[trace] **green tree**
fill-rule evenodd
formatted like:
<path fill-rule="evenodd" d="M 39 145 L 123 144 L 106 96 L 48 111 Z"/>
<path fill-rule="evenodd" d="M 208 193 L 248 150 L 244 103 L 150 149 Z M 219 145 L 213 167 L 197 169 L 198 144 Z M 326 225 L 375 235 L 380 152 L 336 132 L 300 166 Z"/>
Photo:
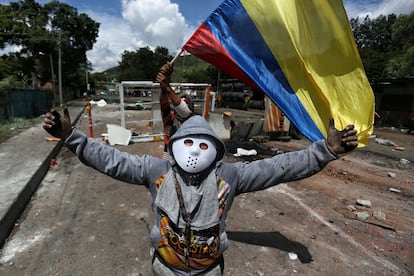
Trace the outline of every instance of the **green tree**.
<path fill-rule="evenodd" d="M 57 72 L 58 56 L 59 48 L 62 54 L 63 85 L 75 88 L 81 83 L 79 79 L 81 65 L 87 63 L 86 51 L 91 49 L 98 35 L 99 23 L 94 21 L 85 14 L 78 14 L 76 9 L 66 4 L 55 1 L 50 2 L 42 6 L 33 0 L 22 0 L 16 2 L 12 2 L 8 5 L 0 5 L 0 29 L 3 33 L 0 37 L 0 47 L 3 48 L 8 45 L 15 45 L 20 47 L 20 51 L 7 55 L 5 59 L 7 63 L 15 69 L 15 75 L 20 79 L 25 80 L 30 79 L 35 80 L 39 79 L 43 82 L 52 81 L 52 71 Z"/>
<path fill-rule="evenodd" d="M 401 15 L 397 16 L 392 14 L 386 16 L 382 15 L 374 19 L 366 17 L 362 20 L 358 17 L 350 20 L 351 25 L 357 46 L 368 77 L 372 81 L 383 78 L 397 78 L 413 76 L 413 60 L 414 26 L 414 12 L 408 15 Z"/>
<path fill-rule="evenodd" d="M 53 1 L 46 4 L 43 8 L 46 10 L 51 27 L 50 36 L 52 37 L 53 45 L 51 50 L 55 59 L 53 60 L 57 60 L 57 51 L 61 50 L 63 74 L 65 75 L 64 84 L 71 87 L 77 87 L 80 83 L 84 83 L 84 73 L 82 73 L 84 65 L 88 63 L 86 55 L 87 51 L 92 49 L 98 35 L 99 27 L 100 24 L 94 21 L 86 14 L 78 14 L 77 10 L 67 4 L 56 1 Z"/>
<path fill-rule="evenodd" d="M 31 79 L 34 86 L 37 82 L 38 75 L 34 68 L 36 63 L 36 59 L 40 50 L 45 43 L 43 33 L 46 32 L 47 17 L 39 4 L 32 0 L 27 0 L 25 1 L 13 2 L 8 6 L 2 6 L 0 10 L 1 12 L 1 18 L 0 22 L 2 25 L 3 38 L 1 41 L 1 46 L 10 45 L 16 45 L 22 47 L 18 53 L 10 54 L 14 57 L 9 60 L 9 62 L 16 62 L 23 66 L 19 66 L 15 65 L 16 73 L 17 77 L 21 79 Z"/>
<path fill-rule="evenodd" d="M 389 77 L 399 78 L 406 77 L 414 76 L 414 12 L 412 12 L 408 15 L 400 15 L 397 19 L 392 26 L 392 44 L 396 50 L 394 55 L 388 62 L 385 67 L 385 71 Z"/>
<path fill-rule="evenodd" d="M 118 81 L 139 80 L 143 80 L 154 81 L 160 67 L 166 62 L 172 59 L 172 56 L 168 54 L 168 49 L 163 47 L 158 47 L 153 51 L 148 47 L 143 47 L 136 51 L 124 51 L 122 55 L 121 61 L 119 63 L 119 70 L 117 76 Z"/>

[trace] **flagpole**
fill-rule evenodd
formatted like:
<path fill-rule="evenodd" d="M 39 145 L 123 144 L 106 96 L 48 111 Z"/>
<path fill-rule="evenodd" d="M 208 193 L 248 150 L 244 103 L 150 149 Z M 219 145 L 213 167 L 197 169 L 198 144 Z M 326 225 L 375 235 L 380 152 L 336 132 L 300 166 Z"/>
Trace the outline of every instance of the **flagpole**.
<path fill-rule="evenodd" d="M 180 50 L 170 62 L 171 64 L 175 64 L 174 63 L 179 56 L 183 53 L 183 50 Z"/>

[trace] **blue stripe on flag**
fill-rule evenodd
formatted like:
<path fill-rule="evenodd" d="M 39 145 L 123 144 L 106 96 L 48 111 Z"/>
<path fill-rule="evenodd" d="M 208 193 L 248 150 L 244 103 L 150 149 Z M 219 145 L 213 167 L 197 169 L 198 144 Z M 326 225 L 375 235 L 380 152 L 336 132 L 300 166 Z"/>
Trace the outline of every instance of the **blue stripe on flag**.
<path fill-rule="evenodd" d="M 241 69 L 284 113 L 301 131 L 306 137 L 312 141 L 320 140 L 324 137 L 292 89 L 284 75 L 282 70 L 269 48 L 241 3 L 237 0 L 228 0 L 218 7 L 207 19 L 205 23 L 212 33 L 228 52 L 237 63 Z"/>

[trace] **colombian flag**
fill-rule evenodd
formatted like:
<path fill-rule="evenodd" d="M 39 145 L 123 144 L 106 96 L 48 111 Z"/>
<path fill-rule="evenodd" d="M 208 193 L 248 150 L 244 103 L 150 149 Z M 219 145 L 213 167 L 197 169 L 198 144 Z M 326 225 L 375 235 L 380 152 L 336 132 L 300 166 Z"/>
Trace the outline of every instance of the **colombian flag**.
<path fill-rule="evenodd" d="M 217 67 L 248 85 L 263 92 L 273 101 L 307 138 L 314 142 L 327 136 L 330 116 L 334 118 L 336 129 L 342 129 L 349 124 L 354 124 L 358 132 L 359 147 L 366 145 L 373 130 L 374 112 L 374 96 L 364 71 L 345 10 L 340 0 L 225 0 L 199 27 L 193 35 L 184 45 L 182 49 Z"/>

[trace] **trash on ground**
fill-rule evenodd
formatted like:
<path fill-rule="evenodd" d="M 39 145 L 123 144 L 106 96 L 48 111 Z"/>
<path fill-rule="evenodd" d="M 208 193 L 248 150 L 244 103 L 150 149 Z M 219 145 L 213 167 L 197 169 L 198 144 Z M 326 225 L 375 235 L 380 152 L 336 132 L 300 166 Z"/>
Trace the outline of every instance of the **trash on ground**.
<path fill-rule="evenodd" d="M 57 165 L 57 163 L 55 159 L 51 159 L 50 162 L 50 168 L 52 168 Z"/>
<path fill-rule="evenodd" d="M 107 105 L 107 102 L 103 99 L 102 99 L 98 101 L 92 101 L 91 99 L 90 103 L 93 105 L 95 105 L 99 107 L 103 107 Z"/>
<path fill-rule="evenodd" d="M 375 138 L 375 142 L 382 145 L 393 146 L 397 146 L 397 144 L 390 140 L 385 139 L 381 138 Z"/>
<path fill-rule="evenodd" d="M 397 193 L 401 193 L 401 190 L 399 189 L 393 188 L 389 188 L 389 191 Z"/>
<path fill-rule="evenodd" d="M 237 148 L 237 153 L 236 153 L 233 155 L 237 157 L 242 156 L 248 156 L 257 155 L 257 151 L 253 149 L 252 150 L 248 150 L 241 148 Z"/>
<path fill-rule="evenodd" d="M 108 141 L 110 145 L 128 145 L 130 141 L 132 134 L 133 133 L 129 130 L 120 126 L 112 124 L 107 124 L 108 134 Z"/>
<path fill-rule="evenodd" d="M 47 141 L 60 141 L 61 139 L 60 138 L 52 137 L 45 137 L 43 138 Z"/>

